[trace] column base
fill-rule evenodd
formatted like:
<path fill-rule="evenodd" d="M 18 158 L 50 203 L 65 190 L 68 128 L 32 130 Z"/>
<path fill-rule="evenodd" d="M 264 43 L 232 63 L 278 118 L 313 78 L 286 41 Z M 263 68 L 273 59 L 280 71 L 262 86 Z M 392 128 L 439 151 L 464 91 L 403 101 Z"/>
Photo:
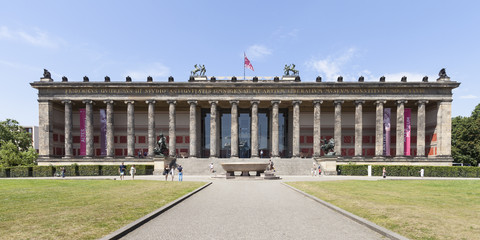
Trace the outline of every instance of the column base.
<path fill-rule="evenodd" d="M 385 157 L 383 156 L 377 156 L 373 157 L 373 160 L 376 161 L 384 161 L 385 159 Z"/>
<path fill-rule="evenodd" d="M 406 161 L 407 157 L 405 156 L 396 156 L 392 159 L 395 161 Z"/>
<path fill-rule="evenodd" d="M 69 155 L 71 156 L 65 156 L 61 158 L 63 159 L 70 159 L 74 156 Z"/>
<path fill-rule="evenodd" d="M 352 159 L 356 161 L 363 161 L 366 159 L 362 156 L 354 156 Z"/>

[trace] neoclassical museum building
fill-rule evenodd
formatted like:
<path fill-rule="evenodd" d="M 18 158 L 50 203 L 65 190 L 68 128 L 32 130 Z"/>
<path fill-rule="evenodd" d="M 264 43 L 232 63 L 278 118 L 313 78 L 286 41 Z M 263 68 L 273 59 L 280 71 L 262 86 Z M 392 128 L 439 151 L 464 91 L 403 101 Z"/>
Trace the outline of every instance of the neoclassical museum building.
<path fill-rule="evenodd" d="M 298 76 L 238 79 L 234 77 L 220 78 L 202 76 L 192 77 L 187 81 L 175 81 L 173 77 L 163 80 L 132 81 L 130 77 L 122 81 L 111 81 L 107 76 L 104 80 L 90 81 L 87 76 L 81 81 L 70 81 L 65 77 L 60 81 L 55 81 L 48 76 L 32 83 L 32 87 L 38 90 L 39 113 L 39 165 L 100 164 L 117 164 L 121 162 L 139 164 L 153 164 L 154 152 L 159 137 L 162 133 L 166 138 L 170 156 L 176 156 L 188 173 L 197 174 L 207 173 L 209 163 L 273 160 L 279 174 L 308 174 L 313 162 L 326 158 L 322 146 L 331 140 L 335 145 L 328 155 L 337 164 L 344 164 L 451 165 L 451 122 L 452 90 L 460 85 L 444 74 L 435 80 L 424 79 L 418 82 L 407 81 L 405 77 L 396 81 L 382 77 L 377 81 L 364 81 L 363 76 L 356 81 L 344 81 L 341 76 L 335 81 L 324 81 L 319 77 L 305 81 Z"/>

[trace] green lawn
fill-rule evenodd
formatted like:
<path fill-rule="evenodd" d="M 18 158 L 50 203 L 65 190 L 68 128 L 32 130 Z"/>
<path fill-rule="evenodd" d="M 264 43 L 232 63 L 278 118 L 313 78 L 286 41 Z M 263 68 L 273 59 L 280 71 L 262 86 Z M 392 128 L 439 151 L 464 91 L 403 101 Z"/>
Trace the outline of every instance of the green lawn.
<path fill-rule="evenodd" d="M 474 180 L 406 180 L 404 181 L 346 181 L 324 182 L 296 182 L 288 183 L 292 186 L 384 227 L 412 239 L 480 239 L 480 181 Z"/>
<path fill-rule="evenodd" d="M 95 180 L 0 180 L 0 239 L 95 239 L 104 236 L 170 202 L 188 193 L 205 184 L 198 182 L 131 181 Z"/>

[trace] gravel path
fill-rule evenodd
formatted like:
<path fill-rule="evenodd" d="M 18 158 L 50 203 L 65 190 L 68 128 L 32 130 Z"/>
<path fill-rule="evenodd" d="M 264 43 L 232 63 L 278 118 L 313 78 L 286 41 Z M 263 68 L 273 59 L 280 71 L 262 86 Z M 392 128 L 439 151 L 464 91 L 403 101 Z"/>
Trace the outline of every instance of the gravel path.
<path fill-rule="evenodd" d="M 337 213 L 318 203 L 284 186 L 278 181 L 264 181 L 246 180 L 244 181 L 214 181 L 212 185 L 203 190 L 127 235 L 122 239 L 270 239 L 384 239 L 381 235 L 354 221 Z"/>

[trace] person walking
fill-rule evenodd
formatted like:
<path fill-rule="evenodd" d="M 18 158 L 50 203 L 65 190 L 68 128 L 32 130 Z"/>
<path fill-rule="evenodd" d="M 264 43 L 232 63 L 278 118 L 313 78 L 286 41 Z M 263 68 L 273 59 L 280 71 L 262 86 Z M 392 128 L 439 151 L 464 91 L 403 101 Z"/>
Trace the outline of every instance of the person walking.
<path fill-rule="evenodd" d="M 171 166 L 170 169 L 170 173 L 172 178 L 171 181 L 175 180 L 174 179 L 175 173 L 175 166 Z"/>
<path fill-rule="evenodd" d="M 178 171 L 178 173 L 179 181 L 183 181 L 183 168 L 180 164 L 177 169 Z"/>
<path fill-rule="evenodd" d="M 132 178 L 133 181 L 134 179 L 134 177 L 136 173 L 136 170 L 135 165 L 132 165 L 130 169 L 130 174 Z"/>
<path fill-rule="evenodd" d="M 386 178 L 386 169 L 387 168 L 383 167 L 382 174 L 383 178 Z"/>
<path fill-rule="evenodd" d="M 422 169 L 424 168 L 420 169 L 420 175 L 422 179 L 424 176 L 424 169 Z"/>
<path fill-rule="evenodd" d="M 169 180 L 168 179 L 168 177 L 170 170 L 168 165 L 167 164 L 164 168 L 164 173 L 163 173 L 165 176 L 165 181 Z"/>
<path fill-rule="evenodd" d="M 65 167 L 61 167 L 61 173 L 63 179 L 65 176 Z"/>
<path fill-rule="evenodd" d="M 311 173 L 312 177 L 315 176 L 317 176 L 317 165 L 315 161 L 313 161 L 313 164 L 311 169 Z"/>

